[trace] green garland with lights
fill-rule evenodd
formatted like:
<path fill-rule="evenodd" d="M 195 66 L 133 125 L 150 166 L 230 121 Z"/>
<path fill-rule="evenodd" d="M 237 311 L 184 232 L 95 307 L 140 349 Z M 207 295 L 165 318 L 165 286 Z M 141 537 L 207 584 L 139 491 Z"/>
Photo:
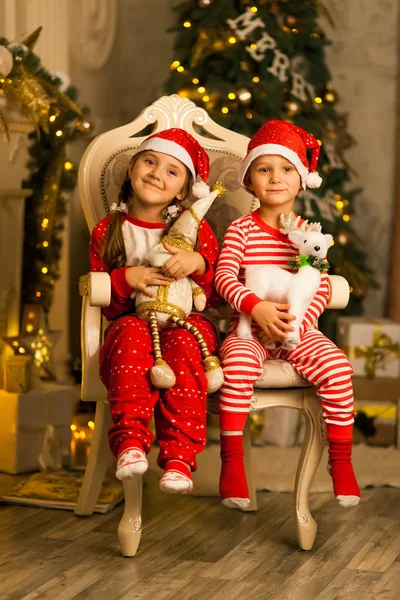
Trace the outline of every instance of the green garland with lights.
<path fill-rule="evenodd" d="M 41 27 L 19 44 L 0 37 L 0 64 L 8 65 L 7 73 L 0 72 L 0 93 L 28 119 L 35 124 L 35 130 L 29 136 L 29 160 L 27 164 L 29 173 L 22 183 L 22 187 L 33 191 L 26 201 L 25 216 L 25 233 L 23 253 L 22 305 L 39 303 L 47 314 L 50 310 L 54 293 L 54 285 L 59 276 L 62 241 L 61 236 L 68 200 L 76 185 L 77 167 L 67 158 L 67 146 L 80 137 L 89 133 L 92 127 L 88 117 L 89 109 L 77 103 L 78 90 L 69 83 L 64 91 L 65 81 L 53 75 L 43 67 L 39 58 L 32 50 L 40 34 Z M 9 132 L 5 116 L 0 112 L 0 127 L 5 143 L 9 142 Z"/>
<path fill-rule="evenodd" d="M 176 34 L 175 53 L 169 78 L 165 85 L 166 91 L 188 98 L 206 109 L 211 118 L 228 129 L 250 136 L 268 119 L 282 119 L 292 122 L 314 134 L 322 145 L 319 167 L 323 180 L 321 188 L 300 194 L 295 209 L 308 220 L 321 222 L 324 231 L 334 235 L 334 243 L 329 252 L 332 273 L 342 274 L 349 281 L 352 291 L 350 302 L 346 310 L 347 314 L 362 314 L 363 299 L 369 288 L 377 286 L 365 252 L 361 247 L 351 223 L 355 210 L 355 200 L 361 189 L 353 189 L 349 183 L 351 168 L 345 158 L 345 151 L 355 143 L 347 130 L 347 116 L 338 113 L 336 107 L 338 95 L 331 83 L 331 77 L 326 63 L 325 48 L 329 42 L 320 26 L 321 16 L 325 16 L 329 25 L 333 24 L 330 13 L 321 0 L 185 0 L 176 7 L 177 25 L 170 30 Z"/>

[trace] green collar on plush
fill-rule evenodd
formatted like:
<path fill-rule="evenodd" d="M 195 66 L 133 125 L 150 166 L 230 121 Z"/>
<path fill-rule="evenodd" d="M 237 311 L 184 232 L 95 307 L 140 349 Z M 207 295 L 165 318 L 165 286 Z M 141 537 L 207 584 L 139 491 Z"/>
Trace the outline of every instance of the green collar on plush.
<path fill-rule="evenodd" d="M 330 266 L 327 261 L 318 257 L 312 256 L 298 255 L 293 258 L 288 260 L 288 266 L 295 271 L 298 271 L 301 267 L 306 266 L 311 266 L 319 270 L 320 272 L 324 271 L 328 271 Z"/>

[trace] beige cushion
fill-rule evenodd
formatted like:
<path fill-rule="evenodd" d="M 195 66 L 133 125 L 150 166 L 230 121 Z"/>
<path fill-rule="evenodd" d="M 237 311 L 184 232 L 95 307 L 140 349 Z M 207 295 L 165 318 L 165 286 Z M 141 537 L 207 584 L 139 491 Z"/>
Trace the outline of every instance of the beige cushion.
<path fill-rule="evenodd" d="M 254 387 L 257 388 L 271 389 L 282 388 L 291 388 L 312 387 L 312 384 L 298 374 L 288 361 L 277 359 L 272 359 L 264 362 L 263 367 L 263 372 L 259 379 L 255 380 Z"/>

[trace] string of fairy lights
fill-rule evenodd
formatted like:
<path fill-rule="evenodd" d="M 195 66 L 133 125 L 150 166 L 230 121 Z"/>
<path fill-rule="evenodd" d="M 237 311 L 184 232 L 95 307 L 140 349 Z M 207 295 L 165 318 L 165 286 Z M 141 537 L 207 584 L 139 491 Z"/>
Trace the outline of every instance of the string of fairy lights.
<path fill-rule="evenodd" d="M 171 76 L 166 84 L 166 89 L 205 108 L 212 119 L 229 129 L 250 135 L 268 118 L 282 118 L 314 132 L 322 148 L 319 170 L 325 175 L 324 184 L 318 192 L 299 194 L 300 209 L 312 207 L 306 218 L 316 216 L 326 230 L 333 234 L 335 249 L 330 253 L 333 272 L 342 274 L 350 281 L 354 298 L 363 298 L 368 288 L 376 285 L 364 251 L 358 247 L 357 237 L 352 228 L 355 195 L 361 190 L 344 186 L 350 180 L 349 173 L 353 172 L 344 155 L 356 142 L 348 132 L 347 115 L 336 113 L 338 94 L 330 82 L 323 49 L 327 42 L 318 17 L 322 12 L 332 26 L 333 21 L 326 4 L 316 0 L 304 0 L 299 7 L 289 0 L 240 0 L 243 10 L 237 11 L 237 1 L 219 6 L 216 0 L 197 0 L 176 9 L 180 15 L 177 26 L 173 29 L 177 34 L 174 59 L 170 65 Z M 280 72 L 279 61 L 287 66 L 285 76 Z M 302 83 L 302 90 L 296 84 L 300 79 Z M 354 263 L 354 250 L 358 261 Z"/>
<path fill-rule="evenodd" d="M 186 76 L 192 71 L 191 87 L 187 87 L 177 90 L 179 97 L 188 98 L 202 102 L 206 110 L 212 110 L 216 108 L 216 92 L 207 90 L 205 83 L 201 83 L 200 79 L 189 67 L 184 65 L 178 60 L 174 60 L 170 66 L 170 70 Z M 226 115 L 232 110 L 237 109 L 237 101 L 244 105 L 249 105 L 252 100 L 252 91 L 244 86 L 237 89 L 228 91 L 221 99 L 223 105 L 218 108 L 221 114 Z M 313 100 L 318 109 L 325 103 L 333 105 L 337 102 L 338 96 L 332 85 L 326 84 L 323 95 L 316 95 Z M 350 205 L 350 201 L 344 198 L 340 193 L 335 194 L 336 208 L 345 223 L 349 223 L 353 216 L 346 211 Z M 241 41 L 234 35 L 228 32 L 223 32 L 224 39 L 219 38 L 213 42 L 213 50 L 221 52 L 228 45 L 234 45 Z M 302 110 L 299 101 L 292 99 L 284 102 L 283 106 L 289 121 Z M 291 15 L 286 15 L 281 26 L 282 32 L 287 33 L 298 34 L 297 19 Z M 349 243 L 351 235 L 345 231 L 336 235 L 336 244 L 345 245 Z M 199 5 L 203 7 L 211 6 L 213 0 L 200 0 Z M 201 31 L 198 37 L 206 43 L 208 39 L 207 31 Z M 186 19 L 182 24 L 183 29 L 188 29 L 192 27 L 192 22 Z M 261 80 L 259 75 L 253 75 L 251 79 L 253 84 L 258 84 Z M 310 38 L 318 38 L 322 35 L 317 31 L 311 31 Z M 326 174 L 330 169 L 329 163 L 325 163 L 322 167 L 322 171 Z M 245 114 L 247 119 L 253 119 L 253 112 L 249 109 Z M 258 7 L 254 5 L 249 7 L 252 13 L 258 13 Z M 256 49 L 256 43 L 251 43 L 249 48 Z M 322 140 L 318 139 L 319 144 L 322 145 Z M 249 4 L 245 0 L 241 4 Z M 264 6 L 267 2 L 261 2 Z M 247 68 L 247 64 L 241 66 Z"/>

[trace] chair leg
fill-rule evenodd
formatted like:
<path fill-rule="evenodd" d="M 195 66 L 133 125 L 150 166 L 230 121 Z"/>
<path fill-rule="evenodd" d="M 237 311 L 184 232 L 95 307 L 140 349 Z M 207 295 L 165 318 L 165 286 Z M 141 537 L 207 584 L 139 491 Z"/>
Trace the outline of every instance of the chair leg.
<path fill-rule="evenodd" d="M 303 445 L 297 469 L 295 485 L 295 494 L 294 515 L 296 524 L 297 538 L 299 545 L 302 550 L 311 550 L 313 546 L 317 531 L 317 525 L 310 512 L 308 502 L 309 489 L 321 459 L 323 449 L 323 445 L 321 436 L 320 417 L 321 405 L 315 393 L 304 391 L 303 402 L 303 413 L 305 417 L 306 425 L 305 439 Z"/>
<path fill-rule="evenodd" d="M 118 527 L 118 537 L 122 553 L 126 557 L 132 557 L 136 554 L 140 541 L 142 530 L 142 519 L 141 515 L 142 501 L 142 477 L 138 475 L 130 479 L 123 481 L 125 500 L 125 507 L 123 515 Z"/>
<path fill-rule="evenodd" d="M 243 509 L 245 512 L 252 511 L 256 511 L 257 509 L 256 485 L 255 482 L 254 473 L 252 465 L 252 448 L 250 430 L 250 420 L 248 417 L 244 431 L 243 441 L 244 451 L 244 462 L 248 487 L 249 491 L 250 503 L 247 508 Z"/>
<path fill-rule="evenodd" d="M 96 403 L 95 425 L 94 432 L 87 466 L 75 510 L 75 515 L 80 516 L 87 516 L 92 514 L 99 495 L 107 467 L 110 461 L 111 453 L 108 444 L 107 432 L 111 424 L 111 417 L 108 403 L 104 401 L 100 401 Z"/>

